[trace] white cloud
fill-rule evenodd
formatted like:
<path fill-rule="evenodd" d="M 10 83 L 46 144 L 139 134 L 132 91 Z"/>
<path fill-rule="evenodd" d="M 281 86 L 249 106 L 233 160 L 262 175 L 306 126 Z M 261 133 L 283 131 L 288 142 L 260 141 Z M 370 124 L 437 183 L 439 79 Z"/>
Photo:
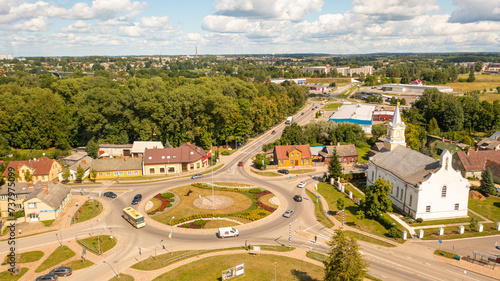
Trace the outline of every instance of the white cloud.
<path fill-rule="evenodd" d="M 39 16 L 39 17 L 28 20 L 18 24 L 16 24 L 11 28 L 12 30 L 21 31 L 29 31 L 33 32 L 40 31 L 44 31 L 47 29 L 48 23 L 46 18 L 41 16 Z"/>
<path fill-rule="evenodd" d="M 80 2 L 75 4 L 71 9 L 67 10 L 65 14 L 60 14 L 61 17 L 67 19 L 113 19 L 119 14 L 123 13 L 132 14 L 132 16 L 136 16 L 143 8 L 147 6 L 147 2 L 132 2 L 129 0 L 93 0 L 91 6 L 84 2 Z"/>
<path fill-rule="evenodd" d="M 218 11 L 217 14 L 222 15 L 238 17 L 265 19 L 273 19 L 297 21 L 301 20 L 312 11 L 320 11 L 325 1 L 321 0 L 218 0 L 215 9 Z"/>
<path fill-rule="evenodd" d="M 66 27 L 61 29 L 61 32 L 68 33 L 89 33 L 93 31 L 92 25 L 81 20 L 78 20 L 78 21 Z"/>
<path fill-rule="evenodd" d="M 415 17 L 433 12 L 439 11 L 439 6 L 435 5 L 434 4 L 436 0 L 429 0 L 425 1 L 419 0 L 387 0 L 383 1 L 363 0 L 354 0 L 352 12 L 358 14 L 374 16 L 380 21 L 394 21 L 410 19 Z"/>
<path fill-rule="evenodd" d="M 459 10 L 453 11 L 450 18 L 450 22 L 459 23 L 465 23 L 481 21 L 500 21 L 500 1 L 496 0 L 453 0 L 453 4 L 459 7 Z"/>

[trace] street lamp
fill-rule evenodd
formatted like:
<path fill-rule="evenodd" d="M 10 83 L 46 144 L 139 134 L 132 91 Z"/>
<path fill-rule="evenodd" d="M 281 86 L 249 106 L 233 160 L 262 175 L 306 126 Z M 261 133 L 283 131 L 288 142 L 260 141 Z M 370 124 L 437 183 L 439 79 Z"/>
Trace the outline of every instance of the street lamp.
<path fill-rule="evenodd" d="M 119 279 L 119 276 L 115 271 L 111 265 L 104 260 L 103 259 L 103 263 L 108 264 L 115 274 L 117 276 L 118 276 Z"/>
<path fill-rule="evenodd" d="M 170 233 L 169 237 L 171 241 L 171 255 L 173 255 L 173 246 L 172 231 L 172 220 L 176 217 L 174 216 L 173 216 L 170 221 L 171 230 Z"/>
<path fill-rule="evenodd" d="M 276 270 L 277 262 L 275 262 L 275 281 L 276 281 Z"/>

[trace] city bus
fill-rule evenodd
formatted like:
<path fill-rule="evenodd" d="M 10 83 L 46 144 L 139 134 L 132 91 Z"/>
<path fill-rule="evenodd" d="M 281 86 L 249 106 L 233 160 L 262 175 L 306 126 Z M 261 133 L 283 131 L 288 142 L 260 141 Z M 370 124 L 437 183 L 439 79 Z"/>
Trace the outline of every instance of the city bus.
<path fill-rule="evenodd" d="M 130 223 L 135 227 L 138 228 L 144 227 L 145 225 L 144 217 L 132 207 L 128 207 L 124 209 L 123 210 L 123 217 Z"/>

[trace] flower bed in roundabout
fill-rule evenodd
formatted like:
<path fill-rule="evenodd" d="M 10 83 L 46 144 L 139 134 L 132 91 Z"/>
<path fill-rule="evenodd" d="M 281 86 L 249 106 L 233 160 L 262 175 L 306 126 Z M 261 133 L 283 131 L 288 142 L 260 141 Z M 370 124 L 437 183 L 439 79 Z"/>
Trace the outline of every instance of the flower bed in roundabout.
<path fill-rule="evenodd" d="M 261 219 L 269 215 L 276 210 L 267 202 L 261 202 L 260 197 L 273 193 L 263 188 L 257 187 L 247 188 L 235 188 L 215 185 L 214 190 L 215 196 L 212 197 L 212 186 L 204 183 L 195 183 L 195 184 L 180 187 L 170 190 L 171 193 L 175 193 L 180 199 L 179 204 L 159 214 L 151 217 L 162 223 L 175 225 L 179 227 L 200 229 L 201 228 L 214 228 L 226 226 L 242 224 Z"/>

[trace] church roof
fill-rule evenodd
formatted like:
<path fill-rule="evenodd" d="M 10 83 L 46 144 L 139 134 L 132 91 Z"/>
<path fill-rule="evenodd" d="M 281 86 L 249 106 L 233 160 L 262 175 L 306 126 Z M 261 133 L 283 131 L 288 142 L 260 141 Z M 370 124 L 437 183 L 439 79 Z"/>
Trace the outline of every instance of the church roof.
<path fill-rule="evenodd" d="M 376 166 L 384 169 L 390 172 L 399 178 L 409 183 L 414 185 L 427 180 L 431 173 L 438 171 L 440 167 L 439 161 L 426 155 L 400 145 L 391 151 L 379 153 L 372 157 L 370 161 Z"/>

